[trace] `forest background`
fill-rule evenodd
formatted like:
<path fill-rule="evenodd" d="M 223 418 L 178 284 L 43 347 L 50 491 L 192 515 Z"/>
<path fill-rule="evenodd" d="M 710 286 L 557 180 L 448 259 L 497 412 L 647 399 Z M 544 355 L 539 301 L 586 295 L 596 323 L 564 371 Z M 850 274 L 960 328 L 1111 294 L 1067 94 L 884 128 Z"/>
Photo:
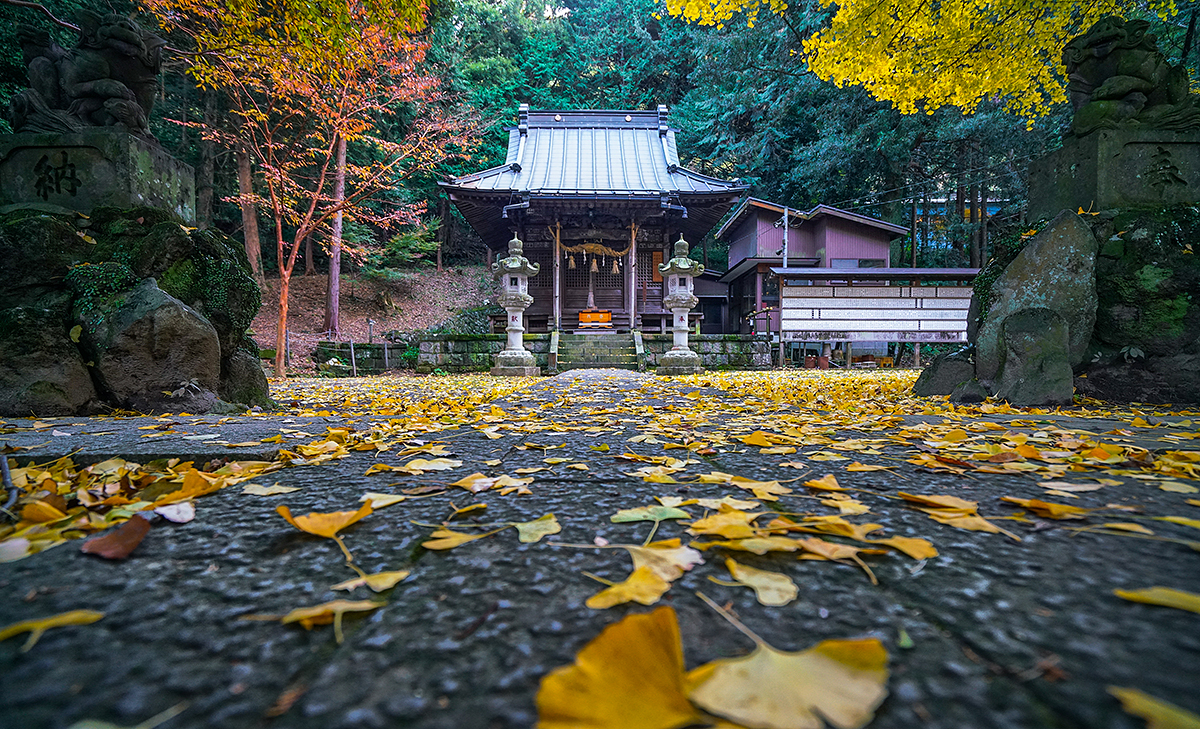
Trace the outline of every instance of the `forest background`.
<path fill-rule="evenodd" d="M 352 253 L 338 265 L 387 280 L 429 264 L 480 263 L 486 255 L 478 238 L 445 200 L 436 181 L 501 164 L 519 103 L 550 109 L 669 107 L 686 167 L 751 184 L 753 195 L 804 210 L 821 203 L 887 219 L 910 228 L 911 236 L 893 245 L 893 265 L 979 266 L 1003 236 L 1022 229 L 1028 162 L 1057 147 L 1070 109 L 1061 99 L 1030 114 L 997 93 L 966 113 L 951 105 L 906 115 L 861 87 L 820 80 L 806 61 L 805 42 L 829 24 L 838 7 L 815 0 L 778 12 L 741 12 L 726 0 L 670 8 L 678 15 L 699 8 L 732 8 L 734 16 L 706 25 L 677 17 L 653 0 L 432 0 L 424 22 L 406 24 L 402 33 L 422 46 L 406 73 L 436 88 L 436 99 L 400 97 L 361 117 L 370 134 L 351 135 L 345 151 L 350 167 L 392 177 L 345 214 L 341 236 Z M 245 204 L 266 201 L 271 164 L 218 130 L 238 127 L 246 112 L 234 94 L 198 76 L 188 57 L 168 53 L 151 127 L 165 149 L 198 170 L 198 220 L 242 240 L 246 233 Z M 74 33 L 51 22 L 39 8 L 0 2 L 0 105 L 25 84 L 25 69 L 14 28 L 19 21 L 45 27 L 64 47 L 74 44 Z M 1160 5 L 1124 4 L 1125 14 L 1149 19 L 1167 57 L 1196 73 L 1196 3 L 1179 3 L 1176 13 L 1162 13 Z M 413 163 L 381 165 L 380 144 L 402 145 L 434 107 L 454 128 Z M 298 249 L 297 274 L 328 271 L 334 215 L 319 218 Z M 46 0 L 41 5 L 57 18 L 71 20 L 79 8 L 133 14 L 140 6 L 127 0 Z M 251 208 L 260 238 L 294 240 L 299 222 L 295 216 L 274 217 Z M 172 46 L 188 50 L 196 40 L 168 25 L 160 31 Z M 262 244 L 262 269 L 269 278 L 279 270 L 276 247 Z M 725 268 L 725 249 L 706 240 L 709 267 Z M 170 0 L 146 0 L 139 9 L 170 7 Z M 336 199 L 326 190 L 317 202 L 328 208 Z M 157 28 L 155 15 L 140 14 L 139 21 Z M 213 3 L 254 9 L 257 3 Z"/>

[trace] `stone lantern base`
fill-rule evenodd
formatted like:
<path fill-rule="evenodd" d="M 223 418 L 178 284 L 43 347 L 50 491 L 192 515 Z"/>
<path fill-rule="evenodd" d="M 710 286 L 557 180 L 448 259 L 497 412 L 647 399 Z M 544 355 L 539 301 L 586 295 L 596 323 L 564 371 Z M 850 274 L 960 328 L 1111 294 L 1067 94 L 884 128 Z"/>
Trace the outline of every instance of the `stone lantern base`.
<path fill-rule="evenodd" d="M 656 371 L 657 375 L 676 375 L 699 374 L 704 371 L 698 354 L 689 350 L 671 350 L 661 355 Z"/>
<path fill-rule="evenodd" d="M 495 376 L 539 376 L 542 372 L 537 365 L 534 357 L 530 352 L 522 350 L 504 350 L 496 354 L 495 365 L 491 370 L 491 374 Z"/>

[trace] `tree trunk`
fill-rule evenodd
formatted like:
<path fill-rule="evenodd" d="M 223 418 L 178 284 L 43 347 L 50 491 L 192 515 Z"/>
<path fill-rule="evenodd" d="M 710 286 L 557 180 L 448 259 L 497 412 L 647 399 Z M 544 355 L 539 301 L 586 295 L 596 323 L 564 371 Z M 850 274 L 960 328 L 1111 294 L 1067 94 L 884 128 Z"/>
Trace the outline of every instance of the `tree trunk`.
<path fill-rule="evenodd" d="M 209 138 L 203 136 L 200 146 L 201 164 L 197 174 L 196 211 L 198 226 L 203 229 L 212 227 L 214 220 L 213 202 L 214 198 L 214 170 L 216 150 L 214 142 Z M 204 104 L 203 115 L 204 128 L 210 130 L 217 127 L 216 92 L 210 90 L 203 93 Z"/>
<path fill-rule="evenodd" d="M 257 207 L 249 198 L 253 193 L 253 188 L 250 158 L 245 148 L 238 148 L 237 155 L 239 191 L 244 237 L 244 246 L 251 269 L 261 291 L 266 291 L 267 287 L 261 261 L 261 250 L 257 214 Z"/>
<path fill-rule="evenodd" d="M 982 264 L 982 246 L 980 201 L 982 184 L 980 180 L 982 176 L 983 158 L 980 145 L 977 141 L 972 143 L 969 157 L 973 169 L 972 176 L 975 180 L 970 186 L 969 192 L 970 210 L 970 267 L 979 268 Z"/>
<path fill-rule="evenodd" d="M 965 182 L 966 158 L 965 144 L 960 143 L 958 151 L 958 158 L 955 203 L 955 218 L 950 229 L 953 249 L 960 252 L 963 248 L 963 238 L 962 233 L 965 214 L 965 206 L 966 186 Z"/>
<path fill-rule="evenodd" d="M 916 255 L 918 227 L 917 204 L 917 198 L 915 194 L 911 199 L 910 214 L 910 240 L 912 268 L 916 268 Z M 903 248 L 899 259 L 903 260 Z"/>
<path fill-rule="evenodd" d="M 280 270 L 279 303 L 279 315 L 277 325 L 276 352 L 275 361 L 275 377 L 282 379 L 286 378 L 286 372 L 284 363 L 287 344 L 287 333 L 288 299 L 290 276 L 291 271 L 282 265 Z M 279 247 L 280 253 L 282 255 L 282 246 Z"/>
<path fill-rule="evenodd" d="M 336 341 L 340 335 L 339 309 L 340 305 L 340 260 L 342 245 L 343 221 L 343 213 L 339 211 L 334 214 L 330 244 L 330 255 L 324 326 L 331 340 Z M 345 137 L 339 137 L 337 142 L 334 193 L 335 204 L 341 204 L 345 198 L 346 144 Z"/>
<path fill-rule="evenodd" d="M 980 184 L 980 224 L 979 228 L 980 252 L 981 265 L 988 260 L 988 223 L 989 219 L 988 208 L 988 186 L 985 182 Z"/>
<path fill-rule="evenodd" d="M 304 276 L 313 276 L 315 273 L 313 258 L 313 237 L 309 236 L 306 240 L 304 253 L 305 267 Z"/>
<path fill-rule="evenodd" d="M 1189 20 L 1181 55 L 1181 65 L 1187 67 L 1187 62 L 1195 36 L 1195 31 L 1197 19 L 1197 13 L 1199 9 L 1193 0 L 1193 5 Z"/>
<path fill-rule="evenodd" d="M 927 248 L 930 244 L 931 228 L 931 209 L 929 189 L 927 184 L 923 190 L 923 208 L 922 233 L 921 240 Z M 913 268 L 917 267 L 918 255 L 917 250 L 914 248 L 913 259 Z"/>
<path fill-rule="evenodd" d="M 445 197 L 441 197 L 438 202 L 438 215 L 440 220 L 437 235 L 437 239 L 436 260 L 438 273 L 443 270 L 443 249 L 448 241 L 448 236 L 450 221 L 449 199 Z"/>

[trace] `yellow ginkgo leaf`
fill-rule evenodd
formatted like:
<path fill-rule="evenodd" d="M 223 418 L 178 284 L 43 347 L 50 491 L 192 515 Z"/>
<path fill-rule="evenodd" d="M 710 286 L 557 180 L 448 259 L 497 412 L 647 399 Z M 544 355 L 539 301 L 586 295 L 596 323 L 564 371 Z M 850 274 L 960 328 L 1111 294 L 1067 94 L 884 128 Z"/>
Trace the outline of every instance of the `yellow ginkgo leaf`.
<path fill-rule="evenodd" d="M 378 493 L 376 492 L 366 492 L 360 497 L 360 501 L 371 503 L 372 509 L 376 510 L 405 501 L 407 497 L 402 495 Z"/>
<path fill-rule="evenodd" d="M 868 540 L 869 543 L 889 546 L 917 560 L 928 559 L 938 556 L 938 551 L 927 539 L 895 536 L 886 539 Z"/>
<path fill-rule="evenodd" d="M 325 513 L 313 512 L 306 515 L 293 517 L 288 507 L 284 505 L 278 506 L 276 510 L 289 524 L 304 532 L 327 538 L 336 538 L 337 532 L 371 514 L 373 509 L 369 501 L 356 511 L 346 511 Z"/>
<path fill-rule="evenodd" d="M 660 505 L 647 506 L 620 510 L 609 518 L 614 523 L 621 523 L 643 521 L 659 521 L 691 518 L 691 514 L 675 507 Z"/>
<path fill-rule="evenodd" d="M 21 511 L 21 520 L 30 522 L 41 523 L 53 521 L 64 518 L 67 515 L 62 511 L 53 505 L 40 500 L 36 500 L 27 504 Z"/>
<path fill-rule="evenodd" d="M 643 566 L 636 569 L 625 581 L 611 585 L 588 599 L 584 604 L 591 609 L 603 609 L 628 602 L 637 602 L 644 605 L 654 604 L 670 587 L 670 583 L 658 575 L 653 568 Z"/>
<path fill-rule="evenodd" d="M 1126 712 L 1146 720 L 1146 729 L 1200 729 L 1200 716 L 1172 704 L 1149 695 L 1137 689 L 1113 686 L 1107 686 L 1107 692 L 1117 698 Z"/>
<path fill-rule="evenodd" d="M 613 545 L 624 549 L 630 554 L 635 570 L 644 567 L 649 568 L 665 580 L 669 582 L 679 578 L 685 571 L 689 571 L 695 566 L 704 562 L 702 555 L 697 550 L 681 545 L 679 538 L 654 542 L 644 546 L 628 545 Z"/>
<path fill-rule="evenodd" d="M 898 492 L 898 496 L 908 501 L 929 507 L 943 509 L 959 509 L 974 513 L 978 503 L 947 495 L 917 495 L 904 492 Z"/>
<path fill-rule="evenodd" d="M 0 629 L 0 642 L 16 635 L 27 632 L 31 634 L 20 650 L 23 653 L 31 649 L 38 641 L 45 631 L 51 628 L 75 625 L 83 625 L 93 623 L 103 618 L 106 614 L 92 610 L 73 610 L 45 618 L 35 619 L 18 622 Z"/>
<path fill-rule="evenodd" d="M 331 589 L 351 591 L 359 587 L 366 586 L 375 592 L 380 592 L 394 586 L 409 576 L 412 572 L 406 569 L 401 571 L 381 572 L 352 579 L 332 586 Z"/>
<path fill-rule="evenodd" d="M 482 534 L 470 534 L 458 532 L 447 529 L 438 529 L 432 533 L 431 539 L 421 544 L 421 546 L 429 550 L 442 550 L 451 549 L 472 541 L 483 538 L 494 532 Z"/>
<path fill-rule="evenodd" d="M 481 472 L 477 472 L 459 479 L 450 485 L 463 488 L 472 493 L 479 493 L 489 489 L 496 483 L 496 478 L 487 476 Z"/>
<path fill-rule="evenodd" d="M 893 471 L 894 467 L 864 464 L 859 462 L 853 462 L 846 467 L 846 470 L 850 472 L 864 472 L 887 471 Z"/>
<path fill-rule="evenodd" d="M 770 536 L 766 537 L 753 537 L 735 540 L 700 543 L 692 543 L 699 549 L 705 549 L 715 547 L 751 552 L 760 555 L 770 552 L 794 552 L 802 549 L 800 542 L 794 538 L 777 536 Z"/>
<path fill-rule="evenodd" d="M 1006 502 L 1013 503 L 1028 509 L 1041 517 L 1059 520 L 1068 519 L 1083 519 L 1090 510 L 1088 509 L 1034 499 L 1022 499 L 1004 495 L 1001 500 Z"/>
<path fill-rule="evenodd" d="M 719 510 L 723 504 L 735 509 L 746 510 L 760 507 L 761 503 L 754 501 L 737 499 L 731 496 L 726 496 L 719 499 L 706 498 L 693 500 L 694 502 L 704 508 L 714 510 Z M 668 503 L 662 499 L 667 497 L 658 497 L 666 506 L 679 506 L 683 503 Z"/>
<path fill-rule="evenodd" d="M 772 446 L 771 434 L 760 431 L 756 431 L 749 435 L 740 437 L 739 440 L 746 445 L 764 448 Z"/>
<path fill-rule="evenodd" d="M 781 606 L 789 603 L 796 598 L 799 590 L 791 578 L 780 573 L 767 571 L 740 564 L 731 558 L 727 558 L 725 564 L 734 580 L 753 589 L 757 599 L 761 604 L 769 606 Z"/>
<path fill-rule="evenodd" d="M 723 504 L 718 513 L 692 522 L 687 531 L 692 534 L 718 535 L 731 539 L 737 539 L 755 536 L 757 532 L 752 523 L 755 518 L 761 515 L 761 512 L 748 513 Z"/>
<path fill-rule="evenodd" d="M 667 606 L 646 614 L 633 614 L 608 627 L 579 652 L 573 665 L 558 668 L 543 678 L 537 695 L 538 729 L 677 729 L 699 722 L 699 716 L 684 694 L 683 658 L 680 635 L 674 611 Z"/>
<path fill-rule="evenodd" d="M 537 519 L 527 522 L 514 524 L 519 536 L 519 541 L 523 543 L 535 543 L 545 536 L 561 532 L 561 526 L 553 513 L 548 513 Z"/>
<path fill-rule="evenodd" d="M 336 641 L 340 644 L 344 639 L 341 628 L 342 616 L 347 612 L 364 612 L 380 608 L 384 603 L 365 601 L 336 600 L 310 607 L 294 609 L 280 619 L 283 624 L 298 623 L 307 630 L 318 625 L 334 624 Z"/>
<path fill-rule="evenodd" d="M 806 487 L 818 490 L 837 491 L 847 490 L 838 484 L 836 477 L 832 474 L 828 474 L 819 479 L 811 480 L 804 482 Z"/>
<path fill-rule="evenodd" d="M 1200 594 L 1194 593 L 1158 586 L 1133 590 L 1114 589 L 1114 594 L 1126 600 L 1148 604 L 1163 606 L 1200 613 Z"/>
<path fill-rule="evenodd" d="M 887 695 L 887 653 L 878 639 L 824 641 L 803 652 L 783 652 L 761 642 L 752 654 L 741 658 L 722 659 L 703 665 L 688 674 L 688 684 L 693 687 L 689 696 L 694 703 L 707 711 L 748 727 L 768 727 L 772 729 L 824 729 L 824 720 L 841 729 L 859 729 L 871 721 L 874 711 Z"/>

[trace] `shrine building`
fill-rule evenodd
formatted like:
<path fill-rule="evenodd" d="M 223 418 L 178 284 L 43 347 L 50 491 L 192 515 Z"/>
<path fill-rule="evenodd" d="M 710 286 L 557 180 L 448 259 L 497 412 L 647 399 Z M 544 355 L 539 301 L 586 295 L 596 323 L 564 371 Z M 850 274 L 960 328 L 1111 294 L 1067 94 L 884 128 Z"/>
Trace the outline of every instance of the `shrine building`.
<path fill-rule="evenodd" d="M 671 257 L 671 246 L 680 236 L 697 246 L 749 189 L 745 184 L 703 175 L 680 166 L 675 134 L 664 105 L 653 111 L 601 110 L 564 110 L 532 111 L 522 104 L 516 127 L 510 130 L 505 164 L 442 183 L 452 202 L 493 253 L 503 252 L 514 234 L 524 242 L 524 255 L 541 269 L 527 283 L 533 302 L 525 312 L 527 330 L 537 332 L 596 328 L 666 332 L 670 326 L 670 312 L 663 309 L 664 283 L 657 267 Z M 704 308 L 690 315 L 697 322 Z"/>

